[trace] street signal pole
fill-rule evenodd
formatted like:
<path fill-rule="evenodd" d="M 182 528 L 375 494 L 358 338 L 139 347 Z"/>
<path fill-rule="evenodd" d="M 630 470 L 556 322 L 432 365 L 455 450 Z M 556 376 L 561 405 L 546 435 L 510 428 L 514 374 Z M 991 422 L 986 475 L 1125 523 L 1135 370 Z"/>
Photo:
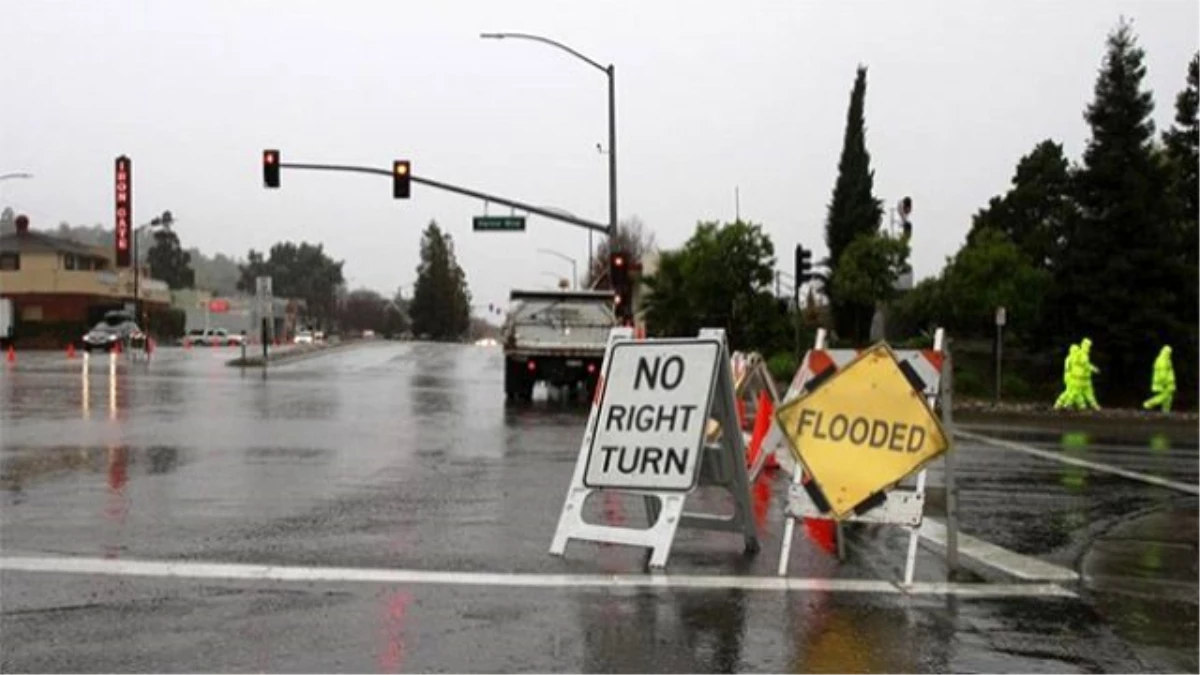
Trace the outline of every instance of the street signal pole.
<path fill-rule="evenodd" d="M 390 169 L 365 166 L 280 162 L 278 150 L 266 150 L 264 154 L 264 180 L 268 187 L 279 187 L 278 170 L 283 169 L 362 173 L 390 177 L 393 181 L 394 198 L 406 200 L 409 196 L 409 188 L 412 183 L 518 209 L 553 220 L 570 224 L 596 232 L 609 233 L 609 226 L 543 207 L 419 176 L 413 174 L 409 160 L 395 161 Z M 524 217 L 507 217 L 513 226 L 476 228 L 485 229 L 524 230 Z M 268 156 L 273 160 L 268 162 Z"/>

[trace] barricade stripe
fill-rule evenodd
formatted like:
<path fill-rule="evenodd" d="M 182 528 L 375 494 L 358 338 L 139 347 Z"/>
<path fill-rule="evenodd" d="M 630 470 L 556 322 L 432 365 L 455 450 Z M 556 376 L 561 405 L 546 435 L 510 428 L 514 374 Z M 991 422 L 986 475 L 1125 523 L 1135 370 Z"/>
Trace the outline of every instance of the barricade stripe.
<path fill-rule="evenodd" d="M 826 368 L 822 370 L 804 384 L 804 390 L 811 393 L 821 386 L 825 382 L 838 372 L 838 368 L 831 364 Z"/>
<path fill-rule="evenodd" d="M 859 504 L 852 509 L 856 515 L 860 516 L 881 505 L 887 500 L 887 495 L 883 492 L 876 492 L 869 496 Z"/>
<path fill-rule="evenodd" d="M 926 386 L 925 382 L 917 372 L 909 361 L 903 361 L 899 363 L 899 368 L 902 373 L 916 392 L 924 394 L 926 390 Z"/>

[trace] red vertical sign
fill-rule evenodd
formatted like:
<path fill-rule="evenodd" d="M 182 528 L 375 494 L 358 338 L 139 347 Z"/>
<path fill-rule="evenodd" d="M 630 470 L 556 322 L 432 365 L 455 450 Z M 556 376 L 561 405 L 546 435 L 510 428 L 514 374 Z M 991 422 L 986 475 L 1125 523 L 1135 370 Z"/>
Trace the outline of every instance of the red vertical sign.
<path fill-rule="evenodd" d="M 123 155 L 116 158 L 115 183 L 115 241 L 116 267 L 131 267 L 132 210 L 132 169 L 131 160 Z"/>

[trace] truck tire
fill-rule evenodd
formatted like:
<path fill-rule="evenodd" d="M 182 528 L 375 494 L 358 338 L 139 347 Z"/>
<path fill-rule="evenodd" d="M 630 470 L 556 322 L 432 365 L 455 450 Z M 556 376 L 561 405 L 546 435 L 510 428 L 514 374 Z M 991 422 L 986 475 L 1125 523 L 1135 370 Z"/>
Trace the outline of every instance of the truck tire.
<path fill-rule="evenodd" d="M 531 401 L 535 380 L 525 369 L 522 362 L 514 362 L 510 361 L 506 363 L 505 376 L 505 391 L 507 400 L 526 401 Z"/>
<path fill-rule="evenodd" d="M 505 392 L 507 400 L 517 400 L 519 396 L 519 374 L 511 361 L 506 361 L 505 376 Z"/>

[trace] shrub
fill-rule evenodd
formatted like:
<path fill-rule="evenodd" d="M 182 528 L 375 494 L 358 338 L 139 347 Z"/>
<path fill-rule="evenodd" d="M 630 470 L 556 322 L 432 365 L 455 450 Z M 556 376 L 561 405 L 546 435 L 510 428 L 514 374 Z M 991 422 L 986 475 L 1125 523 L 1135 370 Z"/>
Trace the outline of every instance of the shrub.
<path fill-rule="evenodd" d="M 766 364 L 768 370 L 773 378 L 777 381 L 787 382 L 791 380 L 799 366 L 795 354 L 788 352 L 778 352 L 769 358 Z"/>

